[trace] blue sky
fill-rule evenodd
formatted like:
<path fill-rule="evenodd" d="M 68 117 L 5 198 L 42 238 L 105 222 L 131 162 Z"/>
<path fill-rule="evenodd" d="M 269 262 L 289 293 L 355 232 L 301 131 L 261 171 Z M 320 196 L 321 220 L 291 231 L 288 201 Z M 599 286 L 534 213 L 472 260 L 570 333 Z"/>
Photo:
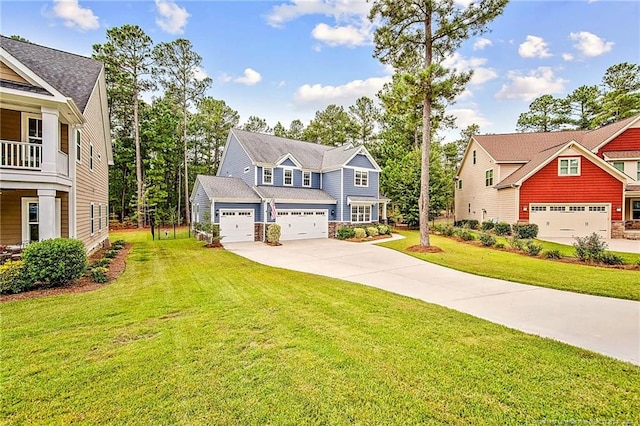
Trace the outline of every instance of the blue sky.
<path fill-rule="evenodd" d="M 286 126 L 297 117 L 307 124 L 316 111 L 332 103 L 348 106 L 362 95 L 373 97 L 389 78 L 392 71 L 373 58 L 371 37 L 374 26 L 366 19 L 371 4 L 363 0 L 227 1 L 118 1 L 56 0 L 50 2 L 1 0 L 0 5 L 2 35 L 18 34 L 35 43 L 89 56 L 93 43 L 104 43 L 106 28 L 137 23 L 157 43 L 183 37 L 189 39 L 203 59 L 201 71 L 214 80 L 209 96 L 224 100 L 240 113 L 242 123 L 252 114 L 265 118 L 271 127 L 279 120 Z M 467 90 L 450 109 L 460 128 L 475 122 L 487 133 L 514 132 L 518 115 L 526 110 L 533 98 L 548 93 L 563 97 L 582 84 L 599 84 L 606 68 L 620 62 L 640 62 L 640 1 L 517 1 L 510 2 L 503 14 L 490 24 L 491 32 L 467 41 L 448 61 L 449 66 L 462 70 L 474 69 L 475 75 Z M 458 130 L 447 134 L 447 138 L 458 136 Z M 462 8 L 469 0 L 456 0 Z"/>

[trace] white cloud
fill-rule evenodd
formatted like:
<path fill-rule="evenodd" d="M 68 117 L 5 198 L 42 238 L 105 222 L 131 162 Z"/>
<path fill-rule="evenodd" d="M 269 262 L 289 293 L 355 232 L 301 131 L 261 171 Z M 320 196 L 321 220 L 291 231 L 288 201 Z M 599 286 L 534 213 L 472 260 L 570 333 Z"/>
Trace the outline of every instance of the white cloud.
<path fill-rule="evenodd" d="M 200 67 L 196 67 L 194 70 L 194 78 L 199 81 L 201 81 L 207 78 L 208 78 L 208 76 L 204 69 L 203 69 Z"/>
<path fill-rule="evenodd" d="M 93 12 L 91 9 L 79 6 L 78 0 L 54 0 L 53 12 L 58 17 L 62 18 L 66 27 L 73 28 L 77 28 L 82 31 L 91 30 L 99 28 L 99 19 Z"/>
<path fill-rule="evenodd" d="M 474 42 L 473 46 L 473 50 L 482 50 L 487 47 L 492 45 L 493 44 L 491 40 L 486 38 L 481 38 Z"/>
<path fill-rule="evenodd" d="M 372 34 L 369 26 L 365 25 L 358 27 L 353 25 L 337 26 L 332 27 L 324 23 L 319 23 L 312 31 L 312 36 L 317 40 L 331 46 L 335 46 L 344 45 L 350 47 L 360 46 L 370 41 Z"/>
<path fill-rule="evenodd" d="M 182 34 L 187 23 L 188 18 L 191 16 L 185 9 L 179 6 L 174 1 L 160 0 L 155 0 L 156 10 L 158 14 L 155 22 L 162 30 L 170 34 Z"/>
<path fill-rule="evenodd" d="M 218 83 L 223 84 L 227 83 L 233 80 L 233 77 L 228 74 L 223 72 L 224 73 L 220 73 L 217 78 Z"/>
<path fill-rule="evenodd" d="M 465 128 L 472 124 L 476 124 L 481 127 L 486 127 L 492 125 L 492 123 L 482 115 L 476 107 L 471 108 L 462 108 L 448 109 L 447 112 L 452 115 L 456 118 L 456 123 L 455 123 L 458 128 Z"/>
<path fill-rule="evenodd" d="M 262 80 L 262 77 L 260 73 L 250 68 L 245 68 L 243 76 L 235 78 L 234 81 L 235 82 L 249 86 L 253 86 Z"/>
<path fill-rule="evenodd" d="M 294 94 L 294 102 L 299 105 L 307 104 L 325 106 L 332 103 L 341 104 L 352 104 L 358 97 L 365 96 L 374 97 L 384 84 L 391 81 L 391 76 L 385 77 L 374 77 L 363 80 L 355 80 L 342 85 L 336 86 L 316 84 L 312 85 L 308 84 L 299 87 Z"/>
<path fill-rule="evenodd" d="M 468 89 L 465 89 L 461 94 L 456 97 L 456 101 L 460 101 L 465 100 L 472 98 L 473 98 L 474 95 L 472 91 Z"/>
<path fill-rule="evenodd" d="M 357 16 L 364 17 L 368 16 L 371 4 L 364 1 L 342 0 L 293 0 L 288 3 L 284 3 L 274 6 L 266 18 L 269 25 L 276 27 L 280 27 L 285 23 L 306 15 L 311 15 L 318 14 L 334 18 L 338 21 L 342 21 L 348 17 Z"/>
<path fill-rule="evenodd" d="M 563 53 L 562 56 L 563 60 L 567 61 L 571 61 L 574 60 L 574 56 L 572 54 L 568 53 Z"/>
<path fill-rule="evenodd" d="M 608 42 L 594 34 L 583 30 L 582 32 L 570 33 L 569 38 L 575 42 L 574 47 L 587 57 L 594 57 L 599 56 L 611 50 L 614 44 L 613 42 Z"/>
<path fill-rule="evenodd" d="M 529 35 L 526 37 L 526 41 L 520 44 L 518 51 L 521 57 L 526 58 L 544 58 L 552 56 L 548 49 L 548 45 L 546 41 L 542 38 L 537 36 Z"/>
<path fill-rule="evenodd" d="M 503 85 L 501 89 L 495 96 L 496 99 L 518 99 L 526 101 L 530 101 L 543 94 L 551 94 L 563 92 L 566 82 L 568 81 L 556 76 L 550 67 L 538 67 L 537 69 L 530 71 L 526 76 L 516 71 L 509 71 L 507 76 L 512 82 Z"/>
<path fill-rule="evenodd" d="M 456 52 L 451 56 L 445 59 L 442 63 L 444 67 L 457 70 L 459 72 L 465 72 L 473 69 L 473 74 L 469 84 L 478 85 L 498 77 L 498 73 L 493 68 L 481 67 L 487 62 L 487 58 L 470 57 L 472 58 L 465 58 Z"/>

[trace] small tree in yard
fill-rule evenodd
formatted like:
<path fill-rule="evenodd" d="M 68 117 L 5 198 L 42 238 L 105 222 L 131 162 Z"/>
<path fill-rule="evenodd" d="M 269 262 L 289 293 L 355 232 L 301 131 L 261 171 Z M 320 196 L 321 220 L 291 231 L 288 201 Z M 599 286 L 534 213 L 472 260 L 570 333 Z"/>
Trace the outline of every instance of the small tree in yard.
<path fill-rule="evenodd" d="M 585 237 L 575 237 L 576 242 L 572 244 L 574 245 L 576 255 L 582 262 L 599 262 L 608 246 L 607 244 L 601 236 L 594 232 L 590 235 Z"/>
<path fill-rule="evenodd" d="M 281 229 L 280 225 L 276 224 L 271 224 L 267 229 L 267 242 L 273 245 L 278 245 L 280 240 L 281 234 Z"/>

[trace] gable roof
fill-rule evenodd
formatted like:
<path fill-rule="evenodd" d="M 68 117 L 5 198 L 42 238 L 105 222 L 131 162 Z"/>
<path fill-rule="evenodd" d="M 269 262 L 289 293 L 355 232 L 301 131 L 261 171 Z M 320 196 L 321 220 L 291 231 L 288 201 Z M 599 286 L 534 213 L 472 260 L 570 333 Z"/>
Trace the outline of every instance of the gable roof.
<path fill-rule="evenodd" d="M 103 67 L 101 62 L 93 59 L 27 42 L 12 39 L 4 36 L 0 36 L 0 47 L 66 97 L 71 97 L 79 110 L 83 113 Z M 33 89 L 25 87 L 28 91 Z"/>
<path fill-rule="evenodd" d="M 256 193 L 240 178 L 203 175 L 198 175 L 195 181 L 200 183 L 208 197 L 215 200 L 226 199 L 236 199 L 259 202 L 261 200 Z M 193 187 L 195 192 L 197 185 Z M 192 198 L 196 194 L 192 192 Z"/>

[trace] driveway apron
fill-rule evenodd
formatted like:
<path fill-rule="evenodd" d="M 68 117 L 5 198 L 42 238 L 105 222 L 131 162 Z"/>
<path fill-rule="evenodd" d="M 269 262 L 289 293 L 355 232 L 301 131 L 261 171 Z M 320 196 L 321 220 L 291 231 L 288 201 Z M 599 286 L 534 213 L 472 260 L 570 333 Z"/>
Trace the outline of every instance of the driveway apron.
<path fill-rule="evenodd" d="M 227 250 L 262 264 L 342 279 L 378 288 L 398 294 L 441 305 L 525 332 L 553 339 L 629 362 L 640 366 L 640 302 L 579 294 L 473 275 L 426 262 L 393 250 L 369 244 L 350 243 L 331 239 L 284 241 L 282 246 L 273 247 L 257 242 L 224 244 Z"/>

